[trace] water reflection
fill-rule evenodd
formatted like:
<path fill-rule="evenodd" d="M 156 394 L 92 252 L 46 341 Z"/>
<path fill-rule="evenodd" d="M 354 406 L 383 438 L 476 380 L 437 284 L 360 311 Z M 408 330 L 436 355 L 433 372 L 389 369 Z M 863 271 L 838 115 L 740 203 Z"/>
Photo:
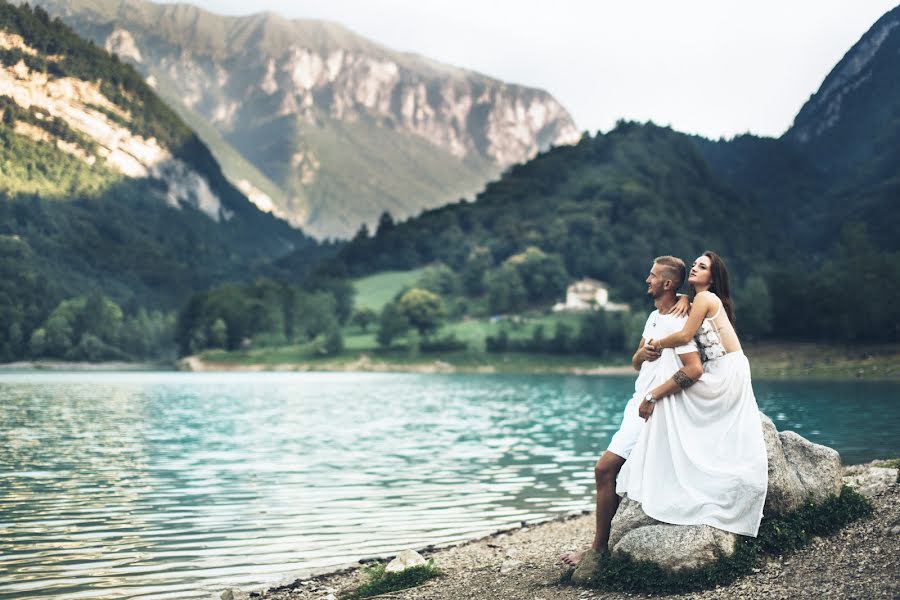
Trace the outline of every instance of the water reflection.
<path fill-rule="evenodd" d="M 298 570 L 342 564 L 362 556 L 392 553 L 398 548 L 456 541 L 515 524 L 589 507 L 593 499 L 592 465 L 616 429 L 634 379 L 549 376 L 429 376 L 385 374 L 28 374 L 0 375 L 0 597 L 121 598 L 204 598 L 228 585 L 261 585 Z M 897 384 L 803 384 L 756 382 L 759 404 L 780 426 L 838 448 L 850 462 L 900 453 L 895 433 L 900 420 Z"/>

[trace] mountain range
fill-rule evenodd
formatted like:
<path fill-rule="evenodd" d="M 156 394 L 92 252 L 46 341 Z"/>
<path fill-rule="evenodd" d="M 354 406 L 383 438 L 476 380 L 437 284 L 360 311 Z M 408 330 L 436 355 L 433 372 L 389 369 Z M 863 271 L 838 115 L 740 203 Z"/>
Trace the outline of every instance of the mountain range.
<path fill-rule="evenodd" d="M 561 256 L 571 277 L 587 276 L 610 282 L 612 293 L 623 299 L 641 297 L 632 275 L 652 256 L 674 252 L 690 258 L 710 246 L 729 258 L 741 283 L 754 275 L 767 276 L 788 265 L 805 277 L 825 261 L 852 249 L 837 243 L 847 225 L 856 223 L 866 228 L 852 251 L 886 258 L 900 249 L 900 155 L 900 79 L 897 68 L 900 52 L 900 6 L 881 17 L 845 55 L 801 109 L 789 130 L 778 139 L 748 135 L 714 141 L 647 124 L 621 123 L 609 133 L 583 137 L 577 145 L 552 149 L 509 171 L 479 194 L 474 203 L 462 203 L 428 211 L 417 218 L 378 229 L 374 238 L 357 238 L 345 246 L 327 268 L 359 275 L 387 268 L 411 268 L 439 260 L 462 272 L 484 258 L 483 247 L 490 251 L 490 264 L 498 266 L 532 246 Z"/>
<path fill-rule="evenodd" d="M 142 0 L 38 0 L 38 4 L 88 38 L 136 67 L 174 110 L 197 132 L 221 164 L 226 175 L 262 209 L 274 212 L 315 237 L 350 237 L 364 223 L 372 228 L 382 211 L 401 219 L 472 195 L 509 165 L 524 161 L 553 145 L 577 142 L 579 135 L 568 112 L 546 92 L 497 80 L 422 57 L 385 48 L 333 22 L 286 19 L 270 12 L 240 17 L 220 16 L 186 4 L 159 5 Z"/>

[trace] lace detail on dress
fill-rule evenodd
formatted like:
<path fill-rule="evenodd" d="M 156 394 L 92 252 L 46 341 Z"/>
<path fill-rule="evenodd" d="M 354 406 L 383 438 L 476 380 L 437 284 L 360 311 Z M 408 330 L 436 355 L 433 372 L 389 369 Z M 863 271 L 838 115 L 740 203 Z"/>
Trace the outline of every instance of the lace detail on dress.
<path fill-rule="evenodd" d="M 718 332 L 709 319 L 704 319 L 695 336 L 701 359 L 704 362 L 722 357 L 727 353 L 722 343 Z"/>
<path fill-rule="evenodd" d="M 719 302 L 719 308 L 714 316 L 703 320 L 695 336 L 702 363 L 710 360 L 714 360 L 723 356 L 727 353 L 722 343 L 718 328 L 714 322 L 721 312 L 723 307 L 720 299 Z"/>

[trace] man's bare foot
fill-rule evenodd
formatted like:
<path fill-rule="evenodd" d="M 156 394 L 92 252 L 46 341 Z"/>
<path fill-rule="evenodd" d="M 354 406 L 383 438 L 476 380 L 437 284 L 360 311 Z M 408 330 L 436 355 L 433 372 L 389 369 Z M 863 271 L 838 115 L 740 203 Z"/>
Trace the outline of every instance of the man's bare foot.
<path fill-rule="evenodd" d="M 580 552 L 572 552 L 566 553 L 560 556 L 560 560 L 565 563 L 571 566 L 577 566 L 582 559 L 585 553 L 584 551 Z"/>

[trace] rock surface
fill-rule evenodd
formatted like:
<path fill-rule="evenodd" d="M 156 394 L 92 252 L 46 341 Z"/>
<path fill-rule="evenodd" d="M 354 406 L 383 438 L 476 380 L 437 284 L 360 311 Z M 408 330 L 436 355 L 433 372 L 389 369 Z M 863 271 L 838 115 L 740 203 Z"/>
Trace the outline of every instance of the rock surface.
<path fill-rule="evenodd" d="M 867 497 L 871 497 L 886 490 L 891 485 L 900 481 L 900 468 L 883 466 L 876 461 L 875 463 L 856 465 L 846 468 L 843 477 L 843 482 Z"/>
<path fill-rule="evenodd" d="M 615 551 L 627 554 L 638 559 L 651 559 L 665 569 L 672 572 L 700 568 L 714 562 L 720 557 L 733 555 L 736 547 L 737 536 L 733 534 L 705 525 L 693 526 L 681 526 L 666 524 L 657 524 L 636 528 L 624 535 L 615 547 Z"/>
<path fill-rule="evenodd" d="M 769 480 L 764 516 L 782 515 L 797 509 L 809 498 L 818 503 L 830 496 L 839 494 L 842 486 L 841 458 L 835 450 L 809 441 L 794 432 L 788 431 L 779 433 L 771 419 L 760 412 L 768 459 L 768 474 Z M 612 551 L 624 553 L 638 559 L 650 560 L 671 571 L 700 568 L 713 562 L 721 556 L 729 556 L 734 553 L 737 536 L 708 526 L 675 526 L 661 523 L 644 514 L 637 502 L 624 499 L 613 521 L 609 544 Z"/>

